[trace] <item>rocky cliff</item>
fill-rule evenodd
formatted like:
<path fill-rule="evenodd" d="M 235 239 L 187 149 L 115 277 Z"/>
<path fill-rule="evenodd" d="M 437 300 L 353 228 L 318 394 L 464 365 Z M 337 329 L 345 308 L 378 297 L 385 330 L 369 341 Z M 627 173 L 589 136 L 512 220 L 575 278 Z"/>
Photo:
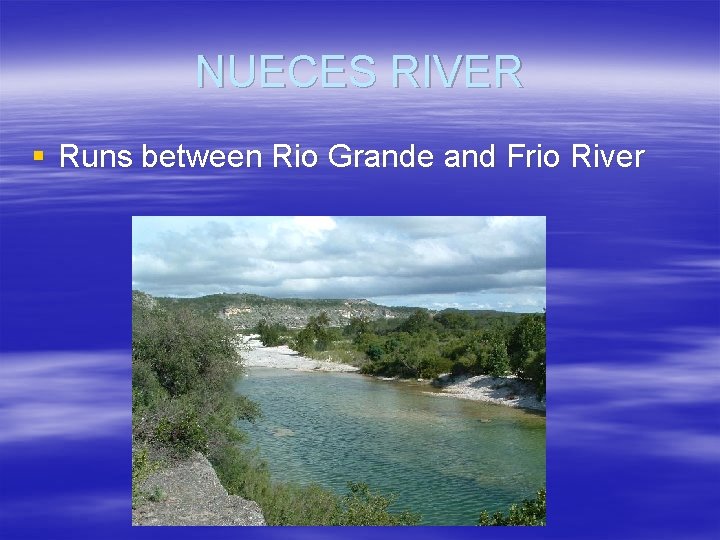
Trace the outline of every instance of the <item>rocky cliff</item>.
<path fill-rule="evenodd" d="M 347 324 L 354 318 L 366 318 L 370 320 L 402 318 L 403 312 L 395 309 L 371 303 L 365 300 L 339 300 L 337 305 L 317 304 L 294 305 L 290 303 L 283 303 L 277 302 L 267 305 L 255 306 L 242 303 L 234 304 L 225 307 L 217 314 L 222 318 L 227 319 L 238 327 L 245 329 L 254 328 L 260 320 L 264 319 L 271 323 L 280 323 L 289 328 L 301 328 L 305 326 L 311 316 L 317 316 L 324 312 L 328 315 L 331 326 L 343 326 Z"/>
<path fill-rule="evenodd" d="M 154 300 L 157 305 L 170 308 L 183 307 L 217 316 L 227 320 L 240 329 L 250 329 L 255 327 L 260 320 L 264 319 L 271 323 L 280 323 L 289 328 L 303 328 L 311 316 L 317 316 L 324 312 L 329 316 L 331 326 L 343 326 L 349 323 L 353 317 L 366 318 L 370 320 L 404 318 L 412 314 L 415 308 L 382 306 L 363 299 L 320 299 L 272 298 L 249 294 L 219 294 L 193 298 L 154 298 L 134 290 L 133 297 L 135 305 L 149 305 L 150 299 Z"/>
<path fill-rule="evenodd" d="M 141 485 L 141 491 L 147 494 L 132 512 L 132 525 L 266 525 L 263 515 L 258 504 L 237 496 L 229 495 L 223 487 L 211 465 L 203 455 L 195 453 L 191 457 L 172 466 L 158 471 L 149 476 Z"/>

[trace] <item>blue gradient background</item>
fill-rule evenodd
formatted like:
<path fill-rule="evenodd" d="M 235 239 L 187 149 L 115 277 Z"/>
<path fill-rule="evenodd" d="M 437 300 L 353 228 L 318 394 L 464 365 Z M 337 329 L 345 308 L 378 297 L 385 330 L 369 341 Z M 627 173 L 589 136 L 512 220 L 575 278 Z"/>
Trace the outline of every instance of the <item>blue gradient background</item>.
<path fill-rule="evenodd" d="M 2 67 L 0 223 L 2 324 L 0 392 L 3 538 L 92 538 L 371 537 L 586 538 L 711 538 L 720 532 L 718 487 L 720 483 L 719 192 L 718 6 L 717 2 L 345 3 L 274 4 L 2 2 L 0 37 Z M 130 524 L 130 248 L 132 215 L 547 215 L 549 354 L 547 448 L 548 527 L 527 529 L 461 528 L 444 533 L 437 529 L 131 529 Z M 180 143 L 202 147 L 269 146 L 278 141 L 323 148 L 335 143 L 402 148 L 412 143 L 441 152 L 445 147 L 522 142 L 566 150 L 573 142 L 648 149 L 641 169 L 581 170 L 562 165 L 556 169 L 430 170 L 339 170 L 326 165 L 303 171 L 262 170 L 222 171 L 59 169 L 58 150 L 61 142 L 100 147 L 176 146 Z M 383 85 L 367 90 L 212 91 L 195 89 L 195 54 L 364 53 L 386 58 L 393 53 L 516 53 L 524 60 L 523 90 L 390 90 Z M 45 162 L 32 162 L 34 148 L 45 148 Z"/>

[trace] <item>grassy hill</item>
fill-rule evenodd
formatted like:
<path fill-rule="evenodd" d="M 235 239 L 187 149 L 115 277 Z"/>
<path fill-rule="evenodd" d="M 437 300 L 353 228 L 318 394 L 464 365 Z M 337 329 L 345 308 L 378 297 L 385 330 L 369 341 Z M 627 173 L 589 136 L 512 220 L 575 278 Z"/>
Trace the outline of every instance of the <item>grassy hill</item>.
<path fill-rule="evenodd" d="M 216 316 L 227 320 L 240 329 L 250 329 L 255 327 L 260 320 L 264 319 L 271 323 L 279 323 L 289 328 L 303 328 L 311 316 L 316 316 L 323 312 L 327 313 L 331 326 L 340 327 L 347 325 L 353 318 L 363 318 L 373 321 L 379 321 L 383 327 L 391 329 L 407 318 L 419 308 L 415 307 L 392 307 L 380 305 L 363 299 L 326 299 L 274 298 L 244 293 L 229 294 L 225 293 L 189 298 L 153 297 L 140 291 L 133 291 L 133 302 L 145 305 L 154 305 L 171 310 L 179 308 L 185 308 L 204 315 Z M 497 321 L 513 325 L 521 318 L 522 314 L 489 310 L 461 310 L 450 309 L 441 311 L 428 310 L 435 316 L 457 312 L 469 315 L 476 319 L 478 328 L 488 328 Z"/>

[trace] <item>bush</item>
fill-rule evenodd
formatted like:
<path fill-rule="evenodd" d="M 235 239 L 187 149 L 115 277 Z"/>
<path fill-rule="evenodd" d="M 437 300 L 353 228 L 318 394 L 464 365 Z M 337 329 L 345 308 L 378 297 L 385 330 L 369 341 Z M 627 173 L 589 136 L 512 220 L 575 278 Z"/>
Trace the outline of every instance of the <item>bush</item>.
<path fill-rule="evenodd" d="M 533 351 L 529 356 L 525 364 L 524 371 L 526 379 L 532 384 L 537 393 L 538 399 L 542 399 L 546 393 L 546 352 L 544 348 L 540 351 Z"/>
<path fill-rule="evenodd" d="M 485 358 L 484 371 L 494 377 L 501 377 L 507 374 L 510 369 L 509 359 L 506 346 L 504 342 L 497 340 L 492 342 Z"/>
<path fill-rule="evenodd" d="M 143 496 L 139 485 L 153 472 L 157 469 L 157 464 L 151 461 L 146 448 L 141 448 L 137 450 L 133 450 L 132 459 L 132 507 L 134 508 L 140 501 Z"/>
<path fill-rule="evenodd" d="M 155 430 L 154 441 L 158 443 L 162 446 L 171 450 L 176 456 L 181 458 L 188 457 L 194 450 L 205 454 L 208 450 L 208 438 L 207 434 L 199 422 L 197 415 L 194 411 L 186 411 L 178 417 L 174 418 L 162 418 L 157 425 Z"/>
<path fill-rule="evenodd" d="M 383 356 L 384 352 L 383 347 L 375 342 L 367 347 L 366 352 L 367 357 L 373 362 L 377 362 L 381 360 Z"/>
<path fill-rule="evenodd" d="M 314 342 L 314 335 L 311 329 L 305 328 L 298 332 L 295 339 L 292 344 L 293 349 L 302 355 L 307 356 L 311 355 L 314 350 L 315 343 Z"/>
<path fill-rule="evenodd" d="M 434 317 L 434 321 L 442 325 L 446 329 L 450 330 L 465 331 L 475 329 L 477 325 L 476 320 L 469 313 L 452 309 L 449 309 L 439 313 Z"/>
<path fill-rule="evenodd" d="M 333 492 L 315 484 L 305 486 L 291 483 L 273 483 L 267 465 L 258 455 L 257 451 L 247 451 L 237 446 L 225 447 L 211 457 L 211 461 L 223 485 L 228 493 L 254 500 L 261 505 L 267 525 L 411 525 L 419 522 L 421 516 L 408 512 L 392 513 L 388 509 L 396 499 L 392 496 L 388 497 L 371 492 L 367 485 L 348 483 L 349 493 L 341 498 Z"/>
<path fill-rule="evenodd" d="M 271 477 L 266 463 L 261 460 L 257 451 L 246 451 L 236 445 L 227 445 L 212 450 L 208 457 L 214 468 L 222 484 L 229 493 L 242 496 L 251 500 L 259 501 L 264 500 L 271 487 Z"/>
<path fill-rule="evenodd" d="M 386 496 L 372 493 L 367 484 L 350 482 L 348 485 L 349 493 L 340 499 L 333 525 L 349 525 L 353 526 L 380 525 L 417 525 L 422 517 L 418 514 L 406 511 L 396 514 L 391 513 L 388 509 L 397 499 L 394 495 Z"/>
<path fill-rule="evenodd" d="M 269 323 L 264 318 L 258 322 L 255 330 L 260 335 L 260 339 L 264 346 L 269 346 L 267 347 L 283 345 L 285 341 L 282 337 L 282 333 L 288 331 L 284 326 L 277 323 Z"/>
<path fill-rule="evenodd" d="M 526 364 L 530 356 L 534 352 L 538 352 L 546 348 L 546 328 L 544 315 L 534 314 L 529 315 L 525 315 L 511 333 L 508 345 L 508 351 L 510 358 L 510 366 L 513 372 L 517 374 L 520 378 L 526 378 Z"/>
<path fill-rule="evenodd" d="M 537 493 L 534 499 L 525 499 L 518 505 L 513 504 L 506 515 L 501 512 L 497 512 L 490 516 L 488 512 L 484 511 L 480 513 L 479 525 L 484 526 L 542 526 L 546 525 L 546 488 L 541 488 Z"/>
<path fill-rule="evenodd" d="M 297 334 L 291 345 L 293 349 L 302 355 L 307 356 L 312 356 L 314 352 L 320 352 L 328 350 L 332 346 L 333 342 L 341 338 L 341 331 L 329 328 L 330 321 L 326 312 L 322 312 L 319 316 L 310 316 L 306 327 L 300 330 Z"/>
<path fill-rule="evenodd" d="M 159 386 L 171 397 L 186 394 L 202 387 L 210 387 L 225 390 L 241 373 L 240 360 L 235 343 L 235 334 L 231 327 L 219 319 L 207 318 L 184 310 L 170 312 L 154 309 L 148 311 L 140 310 L 133 313 L 133 325 L 132 346 L 134 388 L 143 393 L 156 393 Z M 140 396 L 140 401 L 150 401 L 146 396 Z"/>
<path fill-rule="evenodd" d="M 288 483 L 280 484 L 273 484 L 264 497 L 258 501 L 263 509 L 264 515 L 268 525 L 289 525 L 298 526 L 321 525 L 333 525 L 337 511 L 337 495 L 315 484 L 304 486 Z"/>
<path fill-rule="evenodd" d="M 156 373 L 148 362 L 137 361 L 133 363 L 132 374 L 132 408 L 133 412 L 147 408 L 152 408 L 167 398 L 168 394 L 159 382 Z"/>
<path fill-rule="evenodd" d="M 473 356 L 464 355 L 461 356 L 452 364 L 450 373 L 454 376 L 464 375 L 471 372 L 475 364 L 476 360 Z"/>
<path fill-rule="evenodd" d="M 399 331 L 414 334 L 432 329 L 437 325 L 434 325 L 432 317 L 428 311 L 424 309 L 417 309 L 413 314 L 399 325 L 398 329 Z"/>
<path fill-rule="evenodd" d="M 133 401 L 133 435 L 139 442 L 152 444 L 176 456 L 185 456 L 195 450 L 206 454 L 210 445 L 216 446 L 239 440 L 242 434 L 234 425 L 238 419 L 252 420 L 260 414 L 258 406 L 246 398 L 235 393 L 234 384 L 241 371 L 240 357 L 237 353 L 234 330 L 223 321 L 184 310 L 171 311 L 134 305 L 132 345 Z"/>

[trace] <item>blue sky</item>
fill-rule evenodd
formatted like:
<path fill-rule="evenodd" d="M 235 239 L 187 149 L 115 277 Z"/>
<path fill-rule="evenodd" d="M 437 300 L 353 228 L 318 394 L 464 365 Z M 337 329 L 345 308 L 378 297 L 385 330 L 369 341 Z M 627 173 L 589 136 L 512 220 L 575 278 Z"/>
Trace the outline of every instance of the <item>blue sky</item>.
<path fill-rule="evenodd" d="M 496 309 L 508 311 L 539 311 L 545 307 L 545 217 L 345 217 L 307 216 L 303 217 L 133 217 L 133 287 L 157 295 L 194 296 L 223 292 L 247 292 L 277 297 L 335 298 L 365 298 L 387 305 L 414 305 L 437 309 L 452 307 L 471 309 Z"/>

